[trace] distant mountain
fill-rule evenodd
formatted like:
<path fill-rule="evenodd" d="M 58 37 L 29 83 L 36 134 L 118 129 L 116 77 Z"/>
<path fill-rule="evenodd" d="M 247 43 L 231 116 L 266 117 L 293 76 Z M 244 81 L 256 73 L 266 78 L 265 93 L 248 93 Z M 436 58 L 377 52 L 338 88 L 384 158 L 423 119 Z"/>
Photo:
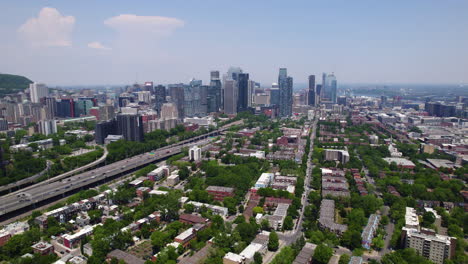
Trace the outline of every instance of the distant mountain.
<path fill-rule="evenodd" d="M 29 87 L 29 84 L 33 82 L 32 81 L 24 76 L 8 74 L 1 74 L 0 72 L 0 97 L 2 97 L 6 95 L 7 94 L 14 93 L 25 90 L 25 89 Z"/>

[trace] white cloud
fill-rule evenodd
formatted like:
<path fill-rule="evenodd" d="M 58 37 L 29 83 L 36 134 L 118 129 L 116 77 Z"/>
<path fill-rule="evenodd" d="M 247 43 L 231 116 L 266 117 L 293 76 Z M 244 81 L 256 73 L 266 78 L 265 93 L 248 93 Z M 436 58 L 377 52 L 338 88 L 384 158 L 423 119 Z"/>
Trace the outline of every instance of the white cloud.
<path fill-rule="evenodd" d="M 95 41 L 96 42 L 92 42 L 87 44 L 88 48 L 104 50 L 111 50 L 111 48 L 103 45 L 102 43 Z"/>
<path fill-rule="evenodd" d="M 37 17 L 30 18 L 18 29 L 18 33 L 32 46 L 49 47 L 53 46 L 57 47 L 71 46 L 71 35 L 75 22 L 75 18 L 72 16 L 62 16 L 57 9 L 48 7 L 42 8 Z"/>
<path fill-rule="evenodd" d="M 148 34 L 147 37 L 159 37 L 168 35 L 178 28 L 184 26 L 184 21 L 176 18 L 157 16 L 139 16 L 132 14 L 123 14 L 110 18 L 104 21 L 104 24 L 112 28 L 121 33 L 128 34 Z"/>

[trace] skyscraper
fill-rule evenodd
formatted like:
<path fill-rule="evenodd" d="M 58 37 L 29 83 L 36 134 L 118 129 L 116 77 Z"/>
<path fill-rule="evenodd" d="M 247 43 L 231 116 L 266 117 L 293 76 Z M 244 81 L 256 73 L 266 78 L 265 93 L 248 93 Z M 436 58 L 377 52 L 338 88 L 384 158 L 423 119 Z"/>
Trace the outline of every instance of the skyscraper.
<path fill-rule="evenodd" d="M 162 103 L 163 105 L 166 101 L 166 87 L 162 85 L 158 85 L 154 87 L 155 99 L 155 110 L 159 112 L 161 111 Z"/>
<path fill-rule="evenodd" d="M 211 71 L 210 74 L 210 85 L 207 90 L 207 111 L 208 113 L 217 112 L 220 110 L 222 101 L 221 95 L 222 97 L 222 84 L 219 77 L 219 71 Z"/>
<path fill-rule="evenodd" d="M 337 101 L 337 81 L 335 76 L 333 73 L 329 74 L 323 73 L 322 76 L 322 84 L 321 95 L 321 99 L 326 99 L 334 103 L 338 102 Z"/>
<path fill-rule="evenodd" d="M 96 124 L 95 131 L 95 140 L 97 144 L 104 144 L 105 140 L 105 139 L 108 135 L 117 134 L 117 122 L 114 118 L 110 120 L 102 122 Z"/>
<path fill-rule="evenodd" d="M 31 102 L 34 103 L 40 103 L 40 99 L 48 96 L 49 94 L 49 92 L 47 87 L 45 84 L 33 83 L 29 85 L 30 91 Z"/>
<path fill-rule="evenodd" d="M 318 106 L 320 102 L 321 98 L 321 93 L 323 89 L 322 88 L 322 84 L 317 84 L 316 86 L 315 101 L 315 105 Z"/>
<path fill-rule="evenodd" d="M 57 108 L 57 116 L 66 118 L 67 117 L 75 117 L 75 110 L 74 101 L 71 97 L 70 99 L 61 99 L 61 100 L 56 102 Z"/>
<path fill-rule="evenodd" d="M 238 89 L 237 108 L 237 112 L 239 112 L 246 111 L 248 107 L 249 93 L 249 74 L 247 73 L 239 73 L 237 77 L 238 79 Z"/>
<path fill-rule="evenodd" d="M 218 71 L 211 71 L 210 74 L 210 81 L 216 80 L 220 80 L 220 72 Z"/>
<path fill-rule="evenodd" d="M 310 75 L 308 79 L 309 79 L 309 84 L 307 96 L 307 104 L 313 106 L 315 106 L 315 93 L 316 95 L 315 88 L 315 75 Z"/>
<path fill-rule="evenodd" d="M 287 117 L 292 115 L 293 95 L 293 81 L 292 77 L 288 77 L 287 74 L 287 69 L 285 68 L 280 68 L 279 71 L 278 83 L 279 85 L 279 113 L 280 117 Z"/>
<path fill-rule="evenodd" d="M 238 90 L 237 81 L 236 81 L 232 79 L 226 79 L 224 83 L 224 112 L 227 114 L 237 114 L 237 106 Z"/>
<path fill-rule="evenodd" d="M 117 116 L 117 134 L 122 135 L 128 141 L 135 141 L 142 142 L 144 137 L 143 131 L 143 123 L 141 115 L 127 114 L 121 114 Z"/>

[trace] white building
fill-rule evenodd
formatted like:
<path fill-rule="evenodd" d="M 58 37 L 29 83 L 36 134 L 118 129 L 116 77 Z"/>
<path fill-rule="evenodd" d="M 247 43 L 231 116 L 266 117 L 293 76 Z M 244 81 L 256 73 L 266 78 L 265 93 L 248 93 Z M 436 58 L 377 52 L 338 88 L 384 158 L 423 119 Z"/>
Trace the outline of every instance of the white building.
<path fill-rule="evenodd" d="M 197 147 L 199 146 L 194 146 L 189 149 L 189 157 L 190 161 L 196 161 L 194 162 L 201 160 L 201 148 Z"/>
<path fill-rule="evenodd" d="M 39 121 L 39 132 L 42 134 L 47 136 L 48 135 L 52 134 L 57 133 L 57 121 L 55 120 L 41 120 L 43 121 Z"/>
<path fill-rule="evenodd" d="M 141 92 L 137 92 L 138 98 L 138 100 L 139 102 L 143 102 L 149 104 L 151 103 L 151 95 L 150 91 L 139 91 Z"/>
<path fill-rule="evenodd" d="M 49 95 L 49 91 L 46 85 L 45 84 L 33 83 L 29 85 L 30 92 L 31 102 L 36 103 L 40 103 L 40 99 Z"/>
<path fill-rule="evenodd" d="M 262 188 L 266 188 L 269 187 L 272 182 L 274 178 L 274 174 L 272 173 L 262 173 L 258 180 L 257 181 L 254 187 L 256 189 Z"/>

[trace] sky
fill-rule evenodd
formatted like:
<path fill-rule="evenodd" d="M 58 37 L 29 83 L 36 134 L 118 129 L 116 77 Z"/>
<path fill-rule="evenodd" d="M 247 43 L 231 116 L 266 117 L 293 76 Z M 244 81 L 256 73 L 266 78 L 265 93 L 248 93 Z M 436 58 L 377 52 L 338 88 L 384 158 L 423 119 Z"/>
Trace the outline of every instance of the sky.
<path fill-rule="evenodd" d="M 50 85 L 105 85 L 152 81 L 159 84 L 187 82 L 191 77 L 208 82 L 210 69 L 225 73 L 229 66 L 240 66 L 254 80 L 266 87 L 277 80 L 279 67 L 286 67 L 296 83 L 306 83 L 308 75 L 315 74 L 319 80 L 322 72 L 334 72 L 339 83 L 431 83 L 468 84 L 468 0 L 396 0 L 388 1 L 362 0 L 249 1 L 181 0 L 161 1 L 156 0 L 138 1 L 103 0 L 99 1 L 35 0 L 22 0 L 14 1 L 0 0 L 0 72 L 24 75 L 32 80 Z"/>

